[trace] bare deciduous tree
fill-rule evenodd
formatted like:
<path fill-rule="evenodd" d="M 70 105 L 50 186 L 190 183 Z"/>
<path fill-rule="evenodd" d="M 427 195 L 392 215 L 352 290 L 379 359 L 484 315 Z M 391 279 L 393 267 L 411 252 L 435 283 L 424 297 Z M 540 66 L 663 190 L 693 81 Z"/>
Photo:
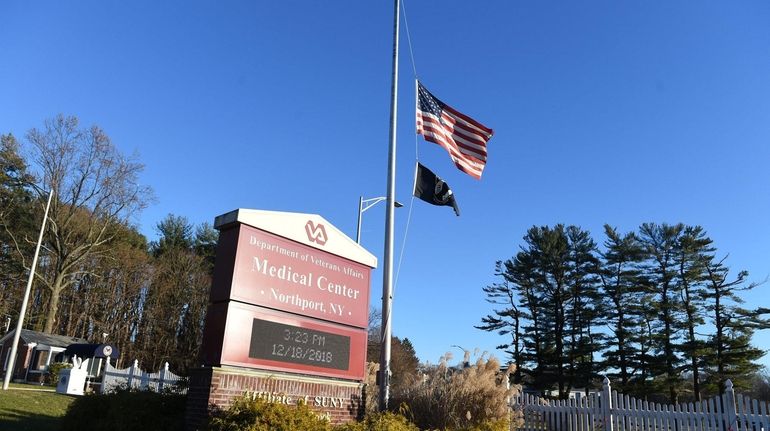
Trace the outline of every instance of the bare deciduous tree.
<path fill-rule="evenodd" d="M 37 279 L 41 281 L 48 291 L 49 295 L 44 331 L 52 332 L 55 327 L 61 294 L 82 276 L 90 272 L 89 267 L 82 264 L 89 258 L 97 258 L 108 253 L 110 249 L 109 243 L 118 232 L 117 227 L 125 222 L 137 211 L 145 207 L 151 196 L 151 188 L 139 184 L 138 176 L 144 166 L 133 158 L 128 158 L 119 152 L 105 132 L 97 126 L 81 129 L 77 117 L 59 115 L 52 119 L 46 120 L 42 129 L 32 128 L 26 136 L 31 147 L 33 164 L 37 171 L 41 189 L 53 190 L 55 196 L 49 213 L 50 221 L 43 246 L 47 257 L 48 270 L 37 274 Z"/>

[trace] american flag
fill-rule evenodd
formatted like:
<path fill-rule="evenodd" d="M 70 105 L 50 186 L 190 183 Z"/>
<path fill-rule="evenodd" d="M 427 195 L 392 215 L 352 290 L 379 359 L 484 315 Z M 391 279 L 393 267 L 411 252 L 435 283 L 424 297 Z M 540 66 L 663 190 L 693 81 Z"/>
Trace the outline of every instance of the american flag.
<path fill-rule="evenodd" d="M 438 144 L 448 151 L 452 160 L 459 169 L 479 180 L 487 160 L 487 141 L 493 136 L 493 130 L 486 127 L 478 122 L 448 106 L 430 93 L 422 84 L 418 81 L 417 111 L 417 133 L 424 136 L 427 141 Z"/>

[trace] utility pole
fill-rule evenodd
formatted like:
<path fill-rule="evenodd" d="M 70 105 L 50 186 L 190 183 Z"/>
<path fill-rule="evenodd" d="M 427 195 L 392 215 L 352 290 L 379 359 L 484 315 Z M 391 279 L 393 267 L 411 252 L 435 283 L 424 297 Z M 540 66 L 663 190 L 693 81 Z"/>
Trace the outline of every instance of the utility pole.
<path fill-rule="evenodd" d="M 36 268 L 40 248 L 42 241 L 48 214 L 54 190 L 50 190 L 47 203 L 39 235 L 38 241 L 36 246 L 28 280 L 18 320 L 16 326 L 7 368 L 5 373 L 3 385 L 3 390 L 7 390 L 14 370 L 19 341 L 27 306 Z"/>

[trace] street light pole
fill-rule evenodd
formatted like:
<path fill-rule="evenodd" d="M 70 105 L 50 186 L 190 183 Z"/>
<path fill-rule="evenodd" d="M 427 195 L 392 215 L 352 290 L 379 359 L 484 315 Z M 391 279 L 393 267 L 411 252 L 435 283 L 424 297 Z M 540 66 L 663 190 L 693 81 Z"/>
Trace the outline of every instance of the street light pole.
<path fill-rule="evenodd" d="M 356 239 L 356 243 L 360 245 L 360 236 L 362 220 L 363 208 L 363 197 L 361 196 L 359 197 L 358 216 L 357 224 Z"/>
<path fill-rule="evenodd" d="M 7 390 L 14 370 L 18 345 L 31 289 L 33 281 L 40 249 L 42 241 L 48 214 L 54 190 L 50 190 L 44 216 L 39 235 L 38 241 L 36 246 L 28 280 L 19 315 L 15 331 L 10 354 L 4 378 L 3 386 L 3 390 Z"/>
<path fill-rule="evenodd" d="M 361 229 L 362 223 L 362 214 L 369 209 L 378 203 L 383 201 L 387 199 L 386 197 L 380 197 L 365 199 L 360 195 L 359 201 L 358 216 L 356 236 L 356 242 L 360 244 Z M 399 208 L 403 206 L 400 202 L 394 200 L 394 207 Z"/>

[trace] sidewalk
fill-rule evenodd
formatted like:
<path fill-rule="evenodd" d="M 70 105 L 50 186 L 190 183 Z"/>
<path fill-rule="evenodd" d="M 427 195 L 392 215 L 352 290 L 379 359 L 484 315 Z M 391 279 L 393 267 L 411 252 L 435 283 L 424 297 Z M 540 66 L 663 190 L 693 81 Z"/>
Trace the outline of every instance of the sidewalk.
<path fill-rule="evenodd" d="M 55 388 L 49 386 L 37 385 L 22 384 L 16 383 L 10 383 L 8 390 L 28 391 L 41 392 L 56 392 Z"/>
<path fill-rule="evenodd" d="M 11 387 L 9 387 L 9 390 L 27 391 L 44 392 L 56 392 L 56 390 L 54 389 L 49 388 L 45 387 L 37 388 L 33 387 L 29 388 Z"/>

